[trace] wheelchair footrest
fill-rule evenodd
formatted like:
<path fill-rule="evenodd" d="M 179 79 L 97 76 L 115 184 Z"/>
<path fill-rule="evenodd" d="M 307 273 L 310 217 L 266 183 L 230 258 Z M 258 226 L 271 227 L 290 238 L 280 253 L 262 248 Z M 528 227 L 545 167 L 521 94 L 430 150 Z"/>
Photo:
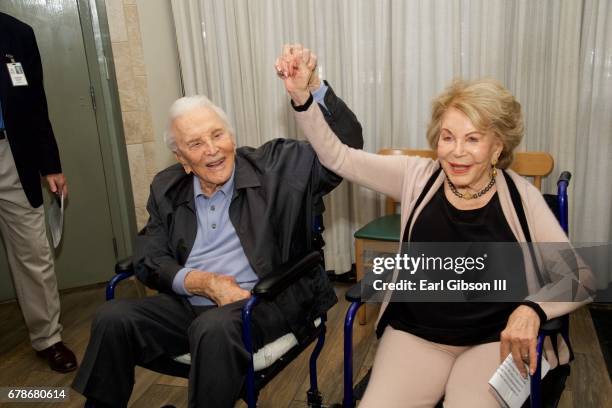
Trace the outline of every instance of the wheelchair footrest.
<path fill-rule="evenodd" d="M 317 390 L 309 390 L 307 393 L 308 406 L 312 408 L 321 408 L 322 406 L 322 397 L 321 393 Z"/>

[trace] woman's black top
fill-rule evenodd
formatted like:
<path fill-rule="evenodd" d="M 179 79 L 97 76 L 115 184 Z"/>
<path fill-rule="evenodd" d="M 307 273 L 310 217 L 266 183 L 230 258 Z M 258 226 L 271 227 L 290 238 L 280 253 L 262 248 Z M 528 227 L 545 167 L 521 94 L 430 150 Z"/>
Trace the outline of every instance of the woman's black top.
<path fill-rule="evenodd" d="M 478 243 L 500 243 L 517 242 L 504 216 L 497 192 L 483 208 L 469 210 L 460 210 L 451 205 L 444 193 L 444 186 L 441 186 L 431 200 L 424 208 L 414 224 L 410 241 L 414 243 L 436 242 L 441 243 L 456 242 L 458 247 L 468 256 L 480 256 L 483 250 L 488 254 L 485 269 L 473 274 L 466 272 L 457 278 L 469 281 L 481 281 L 493 278 L 506 279 L 509 290 L 515 295 L 526 292 L 526 285 L 522 253 L 518 244 L 514 245 L 503 244 L 499 245 Z M 377 329 L 380 335 L 386 324 L 433 342 L 459 346 L 480 344 L 499 340 L 500 333 L 505 327 L 508 317 L 517 306 L 516 302 L 414 302 L 394 302 L 392 298 Z M 436 252 L 435 245 L 415 245 L 420 247 L 416 255 L 439 256 L 445 255 Z M 422 254 L 425 246 L 430 249 L 427 254 Z M 465 297 L 470 298 L 469 292 Z"/>

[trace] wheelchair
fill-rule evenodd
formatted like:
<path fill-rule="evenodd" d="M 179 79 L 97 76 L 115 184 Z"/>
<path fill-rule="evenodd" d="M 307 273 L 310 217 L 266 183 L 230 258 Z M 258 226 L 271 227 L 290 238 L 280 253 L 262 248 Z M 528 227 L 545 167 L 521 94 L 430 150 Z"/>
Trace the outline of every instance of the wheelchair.
<path fill-rule="evenodd" d="M 324 265 L 322 248 L 324 244 L 321 233 L 324 229 L 322 222 L 322 215 L 317 215 L 313 221 L 313 251 L 296 262 L 291 262 L 281 267 L 279 273 L 274 276 L 260 280 L 251 291 L 251 296 L 242 310 L 242 338 L 244 345 L 250 356 L 246 379 L 242 394 L 242 398 L 247 404 L 249 408 L 255 408 L 260 391 L 279 373 L 304 350 L 316 340 L 316 344 L 311 354 L 309 362 L 310 386 L 307 392 L 307 398 L 308 406 L 314 408 L 322 408 L 322 396 L 318 389 L 317 372 L 317 360 L 324 346 L 326 331 L 326 314 L 319 316 L 314 322 L 314 327 L 302 343 L 298 343 L 297 339 L 291 332 L 255 351 L 252 345 L 252 326 L 251 321 L 253 311 L 261 300 L 271 300 L 293 283 L 302 277 L 304 272 L 311 270 L 315 267 Z M 118 283 L 135 275 L 131 257 L 115 263 L 115 275 L 106 285 L 106 300 L 112 300 L 115 296 L 115 289 Z M 186 354 L 179 356 L 173 356 L 171 361 L 176 370 L 177 375 L 184 378 L 189 378 L 190 354 Z"/>
<path fill-rule="evenodd" d="M 570 374 L 569 364 L 560 365 L 550 371 L 545 378 L 541 380 L 541 362 L 543 345 L 547 336 L 555 341 L 557 335 L 561 335 L 568 346 L 570 354 L 570 362 L 574 357 L 569 338 L 569 316 L 565 315 L 547 322 L 541 326 L 537 341 L 537 366 L 535 374 L 530 378 L 530 398 L 524 403 L 523 408 L 557 407 L 567 379 Z M 367 386 L 372 369 L 353 387 L 353 325 L 359 308 L 363 305 L 361 284 L 357 283 L 348 290 L 345 296 L 350 305 L 345 317 L 344 328 L 344 390 L 342 404 L 335 404 L 331 407 L 340 408 L 354 408 L 357 401 L 361 399 Z M 545 200 L 557 218 L 564 231 L 568 234 L 568 201 L 567 188 L 572 175 L 565 170 L 559 177 L 557 183 L 557 194 L 544 194 Z M 442 408 L 441 400 L 436 407 Z"/>

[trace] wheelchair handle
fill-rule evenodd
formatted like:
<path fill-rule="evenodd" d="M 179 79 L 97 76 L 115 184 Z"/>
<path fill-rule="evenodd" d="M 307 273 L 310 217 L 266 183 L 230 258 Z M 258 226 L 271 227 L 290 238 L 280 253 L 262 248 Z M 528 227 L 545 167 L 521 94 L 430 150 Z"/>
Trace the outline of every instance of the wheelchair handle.
<path fill-rule="evenodd" d="M 559 176 L 557 184 L 561 183 L 562 182 L 566 182 L 568 185 L 572 176 L 570 172 L 568 171 L 563 171 Z"/>
<path fill-rule="evenodd" d="M 132 257 L 130 256 L 125 258 L 124 258 L 116 262 L 115 267 L 115 272 L 116 274 L 125 273 L 134 273 Z"/>

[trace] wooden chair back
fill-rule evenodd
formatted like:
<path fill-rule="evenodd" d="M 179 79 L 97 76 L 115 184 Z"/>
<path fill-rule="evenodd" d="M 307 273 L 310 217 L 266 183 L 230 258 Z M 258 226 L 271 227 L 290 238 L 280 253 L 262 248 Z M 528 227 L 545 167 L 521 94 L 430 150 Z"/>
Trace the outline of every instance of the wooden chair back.
<path fill-rule="evenodd" d="M 541 190 L 541 186 L 542 178 L 550 174 L 554 167 L 554 159 L 550 154 L 543 152 L 517 152 L 514 156 L 514 160 L 510 168 L 519 174 L 525 177 L 532 177 L 534 186 Z M 377 153 L 383 155 L 407 155 L 428 158 L 435 160 L 437 156 L 435 151 L 427 149 L 422 150 L 416 149 L 394 148 L 383 148 Z M 385 204 L 385 211 L 386 215 L 395 213 L 396 202 L 387 196 Z"/>

